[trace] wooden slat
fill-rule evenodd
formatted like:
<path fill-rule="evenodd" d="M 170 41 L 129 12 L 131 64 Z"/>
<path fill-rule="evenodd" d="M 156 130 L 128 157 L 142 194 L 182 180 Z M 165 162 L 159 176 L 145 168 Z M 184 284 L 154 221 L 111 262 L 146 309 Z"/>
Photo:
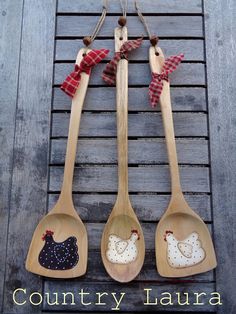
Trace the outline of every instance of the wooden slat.
<path fill-rule="evenodd" d="M 117 192 L 117 166 L 94 166 L 87 167 L 79 167 L 75 169 L 73 191 L 88 192 Z M 169 170 L 167 166 L 148 166 L 144 167 L 131 167 L 129 170 L 129 192 L 170 192 Z M 180 172 L 183 191 L 188 192 L 209 192 L 209 172 L 208 168 L 202 167 L 181 167 Z M 50 191 L 59 191 L 61 186 L 63 170 L 63 167 L 50 167 Z"/>
<path fill-rule="evenodd" d="M 15 118 L 17 98 L 17 90 L 19 66 L 19 59 L 21 36 L 22 13 L 23 1 L 21 0 L 14 3 L 9 0 L 0 2 L 0 57 L 0 93 L 1 97 L 0 134 L 0 144 L 1 148 L 0 153 L 0 213 L 0 241 L 1 245 L 0 264 L 0 312 L 2 311 L 3 301 L 4 278 L 5 274 L 6 256 L 7 239 L 9 215 L 10 190 L 11 186 L 11 175 L 13 154 L 13 150 L 15 127 Z"/>
<path fill-rule="evenodd" d="M 176 37 L 187 38 L 191 37 L 194 38 L 198 38 L 203 36 L 202 22 L 202 16 L 150 16 L 148 18 L 148 23 L 151 30 L 158 32 L 158 36 L 171 38 Z M 57 21 L 58 21 L 57 26 L 56 35 L 62 37 L 82 37 L 92 33 L 96 22 L 94 18 L 94 23 L 88 23 L 88 16 L 58 16 Z M 136 16 L 129 16 L 128 19 L 128 36 L 133 37 L 141 36 L 146 33 L 142 24 Z M 117 25 L 118 16 L 107 16 L 107 17 L 101 30 L 99 33 L 99 37 L 114 37 L 114 29 Z"/>
<path fill-rule="evenodd" d="M 179 88 L 171 87 L 171 93 L 172 105 L 173 111 L 206 111 L 206 92 L 204 88 Z M 99 111 L 116 111 L 116 96 L 115 87 L 100 87 L 98 88 L 89 88 L 86 96 L 84 106 L 84 110 Z M 144 87 L 138 88 L 132 87 L 134 88 L 129 88 L 129 111 L 160 111 L 160 105 L 153 109 L 151 108 L 148 92 L 148 87 Z M 70 110 L 71 106 L 71 98 L 69 97 L 63 92 L 58 88 L 54 87 L 53 108 L 55 110 Z"/>
<path fill-rule="evenodd" d="M 115 192 L 113 195 L 105 194 L 74 194 L 73 197 L 75 207 L 83 221 L 101 221 L 105 222 L 115 203 L 116 197 Z M 166 208 L 167 208 L 170 199 L 170 195 L 163 195 L 143 194 L 138 195 L 130 195 L 131 202 L 139 219 L 142 221 L 158 221 Z M 201 216 L 204 221 L 211 221 L 211 211 L 210 196 L 205 194 L 201 195 L 185 195 L 186 200 L 187 200 L 192 208 Z M 48 208 L 53 208 L 58 198 L 58 194 L 49 194 L 49 203 Z"/>
<path fill-rule="evenodd" d="M 84 140 L 82 138 L 79 142 L 79 152 L 77 153 L 76 162 L 82 164 L 112 164 L 117 163 L 117 144 L 115 139 L 106 139 L 99 140 L 88 139 Z M 137 140 L 129 140 L 129 164 L 148 164 L 167 163 L 166 145 L 163 139 L 141 139 Z M 177 139 L 177 150 L 180 164 L 208 164 L 208 141 L 203 139 L 196 140 L 190 139 Z M 65 138 L 60 140 L 52 140 L 51 153 L 51 164 L 64 164 L 66 148 L 66 142 Z"/>
<path fill-rule="evenodd" d="M 98 137 L 101 136 L 108 137 L 117 135 L 116 126 L 116 113 L 93 113 L 84 113 L 81 118 L 80 135 L 90 137 L 94 136 Z M 129 114 L 129 137 L 164 136 L 164 133 L 161 118 L 161 113 L 151 113 Z M 207 118 L 206 114 L 200 113 L 173 113 L 176 136 L 208 136 L 207 127 Z M 70 114 L 64 113 L 53 113 L 52 136 L 55 137 L 66 137 L 68 132 L 69 118 Z"/>
<path fill-rule="evenodd" d="M 203 64 L 199 63 L 182 63 L 178 68 L 171 76 L 171 85 L 205 85 L 205 68 Z M 151 80 L 151 76 L 149 64 L 147 63 L 145 64 L 129 64 L 129 85 L 149 85 Z M 61 63 L 56 65 L 55 63 L 54 84 L 61 84 L 69 73 L 74 70 L 74 65 L 69 63 Z M 99 64 L 92 70 L 92 74 L 90 80 L 90 85 L 106 85 L 106 83 L 102 80 L 101 76 L 105 66 L 104 64 Z"/>
<path fill-rule="evenodd" d="M 18 95 L 14 152 L 10 213 L 7 255 L 6 284 L 4 302 L 4 313 L 33 313 L 40 312 L 40 308 L 33 306 L 29 303 L 21 307 L 13 303 L 12 292 L 17 288 L 29 288 L 33 291 L 40 291 L 42 287 L 40 278 L 26 271 L 24 263 L 33 232 L 36 225 L 46 209 L 47 169 L 47 165 L 49 134 L 49 113 L 51 98 L 52 87 L 53 53 L 54 44 L 53 37 L 55 26 L 56 0 L 48 0 L 47 2 L 35 0 L 24 0 L 22 39 L 20 62 L 19 89 Z M 14 32 L 19 31 L 14 28 Z M 12 40 L 10 35 L 8 40 Z"/>
<path fill-rule="evenodd" d="M 236 79 L 236 72 L 233 70 L 236 66 L 235 50 L 236 12 L 236 2 L 232 0 L 226 2 L 222 0 L 204 2 L 205 7 L 206 49 L 208 77 L 209 86 L 208 90 L 209 102 L 209 118 L 212 177 L 214 231 L 215 243 L 218 262 L 218 266 L 216 269 L 216 288 L 221 294 L 224 301 L 222 306 L 219 306 L 217 314 L 226 313 L 231 314 L 235 313 L 236 305 L 235 291 L 236 273 L 236 239 L 235 235 L 236 217 L 235 209 L 236 199 L 236 183 L 235 179 L 236 169 L 236 142 L 235 137 L 236 115 L 235 105 L 236 95 L 235 83 Z"/>
<path fill-rule="evenodd" d="M 204 46 L 203 48 L 204 40 L 160 40 L 159 45 L 164 51 L 166 56 L 175 55 L 183 52 L 185 56 L 184 61 L 204 61 Z M 55 61 L 74 61 L 76 57 L 79 48 L 84 46 L 82 40 L 56 40 L 56 46 Z M 150 46 L 149 40 L 144 40 L 140 48 L 135 50 L 131 54 L 130 52 L 129 60 L 135 61 L 140 60 L 138 61 L 148 60 L 148 50 Z M 94 50 L 95 49 L 105 48 L 110 50 L 110 56 L 114 54 L 114 40 L 104 40 L 102 41 L 94 41 L 93 46 Z"/>
<path fill-rule="evenodd" d="M 215 291 L 214 288 L 214 283 L 196 284 L 188 283 L 184 283 L 180 285 L 174 283 L 172 284 L 145 283 L 135 282 L 124 285 L 117 285 L 117 283 L 106 283 L 100 282 L 95 284 L 93 283 L 80 283 L 80 281 L 75 281 L 71 282 L 67 281 L 63 281 L 63 286 L 61 281 L 46 281 L 45 286 L 45 292 L 52 294 L 52 291 L 59 291 L 59 302 L 62 303 L 62 292 L 72 292 L 75 296 L 75 305 L 71 305 L 68 300 L 68 304 L 63 306 L 64 311 L 74 310 L 75 311 L 90 311 L 107 313 L 108 312 L 115 308 L 115 302 L 111 295 L 112 292 L 116 293 L 116 297 L 120 298 L 122 291 L 125 295 L 120 306 L 120 310 L 128 312 L 133 311 L 140 312 L 144 311 L 151 312 L 155 312 L 164 310 L 167 311 L 173 311 L 186 312 L 195 311 L 197 306 L 198 311 L 206 313 L 206 311 L 211 312 L 215 312 L 215 307 L 209 304 L 210 293 Z M 160 301 L 161 293 L 168 292 L 173 295 L 173 305 L 169 306 L 164 306 L 159 303 L 156 305 L 144 305 L 146 298 L 144 289 L 153 289 L 149 300 L 153 302 L 156 296 Z M 176 304 L 177 300 L 175 293 L 179 292 L 183 298 L 185 293 L 189 292 L 189 301 L 190 305 L 182 306 Z M 204 291 L 207 295 L 204 299 L 204 305 L 192 305 L 195 302 L 194 293 L 200 293 Z M 97 292 L 107 292 L 109 296 L 104 296 L 103 302 L 107 305 L 94 305 L 97 301 Z M 85 302 L 91 302 L 91 304 L 86 306 L 81 304 L 79 293 L 81 289 L 91 294 L 86 296 Z M 45 299 L 43 309 L 48 311 L 54 309 L 54 311 L 63 308 L 59 305 L 49 306 Z M 53 295 L 51 295 L 51 300 L 53 300 Z"/>
<path fill-rule="evenodd" d="M 185 2 L 181 0 L 169 0 L 165 1 L 157 0 L 154 1 L 150 0 L 139 0 L 140 7 L 143 13 L 189 13 L 202 13 L 202 5 L 200 0 L 189 0 Z M 85 0 L 87 1 L 75 0 L 58 0 L 58 8 L 57 13 L 100 13 L 101 9 L 101 1 Z M 119 1 L 114 0 L 110 0 L 108 10 L 109 13 L 115 13 L 120 14 L 121 11 Z M 128 5 L 128 12 L 133 13 L 135 12 L 133 3 L 131 1 Z"/>

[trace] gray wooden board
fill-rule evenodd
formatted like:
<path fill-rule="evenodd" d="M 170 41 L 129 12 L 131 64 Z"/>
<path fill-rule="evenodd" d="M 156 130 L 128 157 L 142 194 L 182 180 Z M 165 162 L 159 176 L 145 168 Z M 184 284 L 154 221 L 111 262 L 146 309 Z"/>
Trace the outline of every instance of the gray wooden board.
<path fill-rule="evenodd" d="M 191 88 L 171 87 L 171 95 L 172 105 L 173 111 L 206 111 L 206 92 L 205 88 Z M 109 87 L 105 87 L 88 88 L 84 104 L 84 110 L 97 111 L 116 111 L 116 98 L 115 87 Z M 137 88 L 133 87 L 129 87 L 129 111 L 160 111 L 160 105 L 153 109 L 150 104 L 148 93 L 148 87 L 141 87 Z M 62 91 L 56 87 L 54 88 L 53 107 L 54 110 L 70 110 L 71 106 L 71 98 L 69 97 Z"/>
<path fill-rule="evenodd" d="M 208 295 L 212 292 L 214 292 L 214 283 L 197 284 L 189 283 L 175 284 L 174 282 L 172 285 L 168 284 L 148 283 L 134 282 L 127 285 L 119 285 L 116 283 L 95 283 L 86 283 L 86 285 L 77 281 L 72 282 L 66 281 L 63 282 L 59 281 L 47 281 L 45 284 L 45 293 L 50 293 L 55 290 L 60 292 L 59 295 L 60 301 L 62 304 L 62 292 L 73 292 L 76 300 L 75 305 L 70 305 L 70 300 L 66 306 L 58 305 L 51 306 L 46 303 L 46 299 L 44 304 L 43 309 L 49 311 L 61 309 L 65 310 L 82 311 L 93 311 L 98 312 L 111 311 L 115 304 L 112 301 L 111 295 L 106 297 L 105 300 L 106 305 L 101 306 L 95 305 L 96 301 L 96 292 L 108 292 L 106 293 L 116 292 L 118 297 L 122 291 L 127 294 L 126 295 L 121 303 L 120 309 L 127 312 L 132 311 L 140 312 L 143 311 L 150 311 L 155 312 L 160 310 L 173 311 L 173 310 L 183 312 L 183 311 L 188 313 L 191 311 L 196 310 L 196 305 L 192 305 L 180 306 L 175 303 L 171 306 L 164 306 L 159 304 L 150 306 L 144 305 L 145 299 L 145 295 L 143 289 L 152 289 L 152 302 L 155 297 L 159 296 L 159 300 L 162 292 L 168 292 L 173 293 L 173 300 L 174 298 L 174 292 L 179 292 L 183 294 L 188 291 L 190 298 L 190 302 L 194 304 L 193 297 L 193 292 L 198 293 L 203 291 Z M 211 306 L 208 302 L 209 296 L 204 299 L 204 305 L 197 306 L 198 311 L 207 312 L 215 312 L 214 306 Z M 86 302 L 91 302 L 91 305 L 87 306 L 83 306 L 80 302 L 79 294 L 81 288 L 85 291 L 91 294 L 87 296 Z M 53 300 L 51 294 L 51 303 Z"/>
<path fill-rule="evenodd" d="M 88 166 L 84 167 L 75 167 L 73 191 L 88 192 L 117 192 L 117 166 Z M 170 192 L 169 170 L 167 166 L 145 166 L 141 167 L 133 167 L 129 168 L 129 188 L 130 192 Z M 180 170 L 181 179 L 183 191 L 188 192 L 210 192 L 209 183 L 209 169 L 205 167 L 196 167 L 182 166 Z M 60 191 L 63 172 L 63 167 L 54 166 L 50 168 L 50 184 L 49 191 Z"/>
<path fill-rule="evenodd" d="M 194 85 L 206 85 L 205 74 L 205 68 L 204 64 L 198 63 L 182 63 L 174 73 L 170 75 L 170 80 L 172 85 L 187 85 L 185 86 Z M 147 62 L 146 64 L 129 64 L 129 73 L 128 77 L 129 81 L 129 85 L 149 85 L 151 80 L 150 66 Z M 55 64 L 54 84 L 61 84 L 65 79 L 69 73 L 73 71 L 74 67 L 74 64 L 66 63 Z M 99 64 L 95 66 L 90 77 L 90 85 L 106 85 L 101 76 L 103 71 L 105 67 L 105 64 Z"/>
<path fill-rule="evenodd" d="M 139 0 L 139 6 L 143 13 L 192 13 L 202 13 L 202 5 L 201 0 L 189 0 L 184 2 L 181 0 L 168 0 L 164 1 L 160 0 Z M 78 0 L 58 0 L 58 7 L 57 12 L 62 14 L 63 13 L 100 13 L 102 5 L 101 1 L 88 0 L 84 1 Z M 108 13 L 116 13 L 120 14 L 121 10 L 119 1 L 113 0 L 109 0 Z M 134 5 L 131 1 L 128 5 L 128 13 L 135 13 Z"/>
<path fill-rule="evenodd" d="M 158 36 L 171 38 L 175 37 L 186 38 L 192 37 L 193 38 L 203 38 L 202 17 L 200 16 L 149 16 L 148 21 L 149 27 L 154 33 L 157 32 Z M 57 21 L 57 30 L 56 35 L 59 37 L 81 37 L 89 35 L 93 32 L 96 22 L 92 23 L 87 23 L 88 19 L 88 16 L 58 16 Z M 146 35 L 145 31 L 142 24 L 136 16 L 130 16 L 127 23 L 128 29 L 128 36 L 133 37 L 141 36 Z M 118 18 L 115 16 L 107 16 L 107 17 L 100 32 L 99 33 L 99 37 L 114 37 L 114 28 L 119 25 L 117 24 Z"/>
<path fill-rule="evenodd" d="M 95 137 L 116 137 L 116 113 L 83 113 L 82 115 L 80 129 L 80 136 Z M 136 114 L 130 113 L 128 118 L 129 130 L 129 137 L 145 137 L 164 136 L 164 132 L 160 113 L 151 112 L 153 113 L 142 113 Z M 199 136 L 200 137 L 204 137 L 208 135 L 207 126 L 207 115 L 204 113 L 185 113 L 174 113 L 173 116 L 176 136 L 189 137 Z M 52 120 L 52 137 L 66 137 L 68 133 L 69 118 L 71 114 L 65 113 L 54 113 Z"/>
<path fill-rule="evenodd" d="M 76 163 L 85 164 L 102 164 L 117 163 L 117 144 L 115 139 L 81 139 L 79 142 L 79 150 L 76 159 Z M 167 163 L 166 145 L 164 139 L 140 139 L 138 140 L 130 140 L 128 145 L 129 153 L 129 158 L 128 162 L 131 164 L 148 164 Z M 208 141 L 204 139 L 177 139 L 177 150 L 180 164 L 208 164 Z M 65 159 L 66 146 L 66 142 L 65 138 L 60 140 L 52 140 L 51 151 L 51 157 L 50 164 L 63 164 Z"/>
<path fill-rule="evenodd" d="M 24 265 L 27 252 L 34 229 L 39 219 L 46 210 L 47 169 L 50 117 L 49 112 L 51 100 L 52 84 L 53 57 L 55 20 L 56 1 L 52 0 L 48 0 L 47 2 L 35 0 L 24 0 L 23 17 L 22 42 L 21 49 L 18 100 L 17 105 L 15 138 L 10 209 L 10 216 L 8 240 L 4 306 L 4 313 L 31 313 L 40 312 L 39 308 L 33 306 L 29 303 L 23 307 L 18 306 L 13 303 L 12 294 L 13 290 L 19 287 L 29 287 L 35 291 L 42 289 L 42 281 L 36 276 L 27 272 Z M 14 32 L 19 31 L 15 29 Z"/>
<path fill-rule="evenodd" d="M 105 222 L 115 203 L 116 197 L 116 193 L 112 194 L 98 194 L 93 193 L 89 194 L 74 194 L 73 197 L 75 207 L 83 221 L 87 221 L 100 222 Z M 131 202 L 139 219 L 142 221 L 158 221 L 167 207 L 170 200 L 170 195 L 161 195 L 147 194 L 143 193 L 138 195 L 130 195 Z M 209 222 L 212 220 L 211 216 L 211 212 L 210 195 L 204 194 L 195 194 L 191 195 L 187 194 L 185 197 L 188 202 L 193 209 L 200 215 L 203 220 Z M 49 202 L 48 209 L 53 208 L 60 194 L 49 194 Z"/>
<path fill-rule="evenodd" d="M 212 170 L 212 181 L 214 229 L 215 241 L 218 262 L 218 266 L 216 270 L 216 288 L 222 295 L 224 301 L 223 305 L 219 307 L 218 313 L 234 314 L 236 310 L 236 292 L 235 288 L 236 278 L 236 239 L 235 235 L 236 217 L 235 209 L 236 199 L 236 183 L 235 179 L 236 171 L 236 139 L 235 135 L 236 117 L 235 103 L 236 97 L 236 91 L 235 87 L 236 75 L 235 69 L 236 65 L 235 41 L 236 25 L 235 14 L 236 16 L 236 2 L 232 0 L 226 2 L 222 0 L 204 2 L 205 10 L 206 49 L 208 80 L 209 86 L 208 90 L 209 108 L 211 164 Z"/>
<path fill-rule="evenodd" d="M 204 40 L 160 40 L 159 45 L 163 50 L 166 56 L 174 55 L 184 53 L 184 61 L 204 61 Z M 84 46 L 82 40 L 57 40 L 56 43 L 55 61 L 64 61 L 62 60 L 70 61 L 74 61 L 79 49 Z M 149 40 L 143 40 L 142 45 L 137 49 L 130 53 L 129 60 L 136 61 L 147 61 L 149 58 L 149 50 L 150 44 Z M 97 41 L 95 40 L 92 46 L 95 49 L 99 49 L 104 48 L 110 50 L 110 56 L 114 55 L 114 40 L 109 40 Z"/>
<path fill-rule="evenodd" d="M 0 312 L 2 311 L 3 301 L 3 294 L 6 259 L 6 252 L 8 228 L 11 179 L 15 125 L 15 117 L 17 97 L 18 74 L 19 68 L 20 43 L 21 39 L 22 10 L 23 2 L 22 0 L 13 3 L 12 1 L 8 0 L 0 3 L 0 39 L 1 37 L 0 44 L 0 94 L 0 144 L 1 148 L 0 153 L 0 232 L 1 251 L 0 258 Z M 11 37 L 10 42 L 7 38 Z"/>

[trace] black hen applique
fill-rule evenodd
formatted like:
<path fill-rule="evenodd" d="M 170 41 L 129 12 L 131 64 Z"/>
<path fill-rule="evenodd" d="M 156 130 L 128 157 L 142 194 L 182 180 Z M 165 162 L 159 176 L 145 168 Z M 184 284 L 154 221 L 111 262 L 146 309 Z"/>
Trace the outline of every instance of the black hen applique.
<path fill-rule="evenodd" d="M 76 266 L 79 260 L 78 250 L 77 243 L 77 239 L 74 237 L 70 237 L 63 242 L 55 242 L 53 238 L 53 232 L 48 229 L 42 239 L 45 243 L 43 248 L 40 253 L 38 259 L 40 265 L 45 268 L 53 270 L 66 270 L 71 269 Z"/>

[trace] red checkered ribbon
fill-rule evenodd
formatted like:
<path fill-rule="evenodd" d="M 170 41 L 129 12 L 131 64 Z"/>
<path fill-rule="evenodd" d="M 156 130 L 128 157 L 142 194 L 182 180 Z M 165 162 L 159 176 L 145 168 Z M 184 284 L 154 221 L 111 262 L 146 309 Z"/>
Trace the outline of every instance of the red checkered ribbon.
<path fill-rule="evenodd" d="M 69 74 L 61 86 L 61 89 L 67 94 L 72 97 L 74 96 L 76 91 L 79 86 L 81 78 L 81 73 L 84 72 L 90 76 L 91 68 L 97 64 L 103 59 L 106 57 L 110 50 L 102 49 L 99 50 L 93 50 L 86 54 L 79 65 L 75 65 L 74 71 Z"/>
<path fill-rule="evenodd" d="M 152 80 L 149 86 L 149 94 L 152 108 L 153 107 L 155 107 L 158 103 L 163 87 L 163 80 L 164 80 L 168 82 L 169 81 L 168 76 L 171 73 L 175 70 L 180 63 L 184 57 L 184 56 L 185 55 L 181 54 L 176 56 L 172 56 L 166 59 L 163 66 L 162 71 L 160 74 L 152 72 Z"/>
<path fill-rule="evenodd" d="M 105 69 L 103 72 L 102 77 L 105 82 L 110 85 L 115 84 L 116 80 L 116 74 L 118 62 L 123 58 L 128 59 L 128 52 L 129 52 L 139 47 L 142 43 L 143 38 L 140 38 L 136 40 L 130 40 L 125 42 L 121 47 L 120 51 L 115 53 L 115 54 L 112 60 L 107 64 Z"/>

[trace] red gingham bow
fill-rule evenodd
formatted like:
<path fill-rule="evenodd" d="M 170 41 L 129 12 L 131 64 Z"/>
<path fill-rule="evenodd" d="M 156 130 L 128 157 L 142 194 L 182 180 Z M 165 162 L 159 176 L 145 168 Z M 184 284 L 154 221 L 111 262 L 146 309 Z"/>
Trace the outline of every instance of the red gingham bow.
<path fill-rule="evenodd" d="M 110 51 L 105 49 L 101 49 L 99 50 L 93 50 L 86 54 L 79 65 L 75 65 L 74 71 L 69 74 L 61 86 L 61 89 L 67 94 L 72 97 L 74 96 L 77 89 L 79 85 L 81 77 L 81 73 L 84 72 L 90 76 L 91 68 L 97 64 L 103 59 L 104 59 L 109 52 Z"/>
<path fill-rule="evenodd" d="M 115 53 L 115 54 L 112 60 L 107 64 L 105 69 L 103 72 L 102 77 L 105 82 L 110 85 L 115 84 L 116 80 L 116 74 L 118 62 L 123 58 L 128 59 L 128 52 L 133 50 L 137 48 L 141 45 L 143 39 L 141 38 L 140 38 L 136 40 L 130 40 L 125 42 L 121 47 L 120 51 Z"/>
<path fill-rule="evenodd" d="M 172 56 L 166 59 L 163 66 L 162 71 L 160 74 L 152 72 L 152 80 L 149 86 L 149 94 L 152 107 L 155 107 L 158 103 L 163 87 L 163 80 L 169 81 L 168 76 L 168 74 L 172 73 L 177 67 L 184 57 L 184 56 L 185 55 L 181 54 L 176 56 Z"/>

